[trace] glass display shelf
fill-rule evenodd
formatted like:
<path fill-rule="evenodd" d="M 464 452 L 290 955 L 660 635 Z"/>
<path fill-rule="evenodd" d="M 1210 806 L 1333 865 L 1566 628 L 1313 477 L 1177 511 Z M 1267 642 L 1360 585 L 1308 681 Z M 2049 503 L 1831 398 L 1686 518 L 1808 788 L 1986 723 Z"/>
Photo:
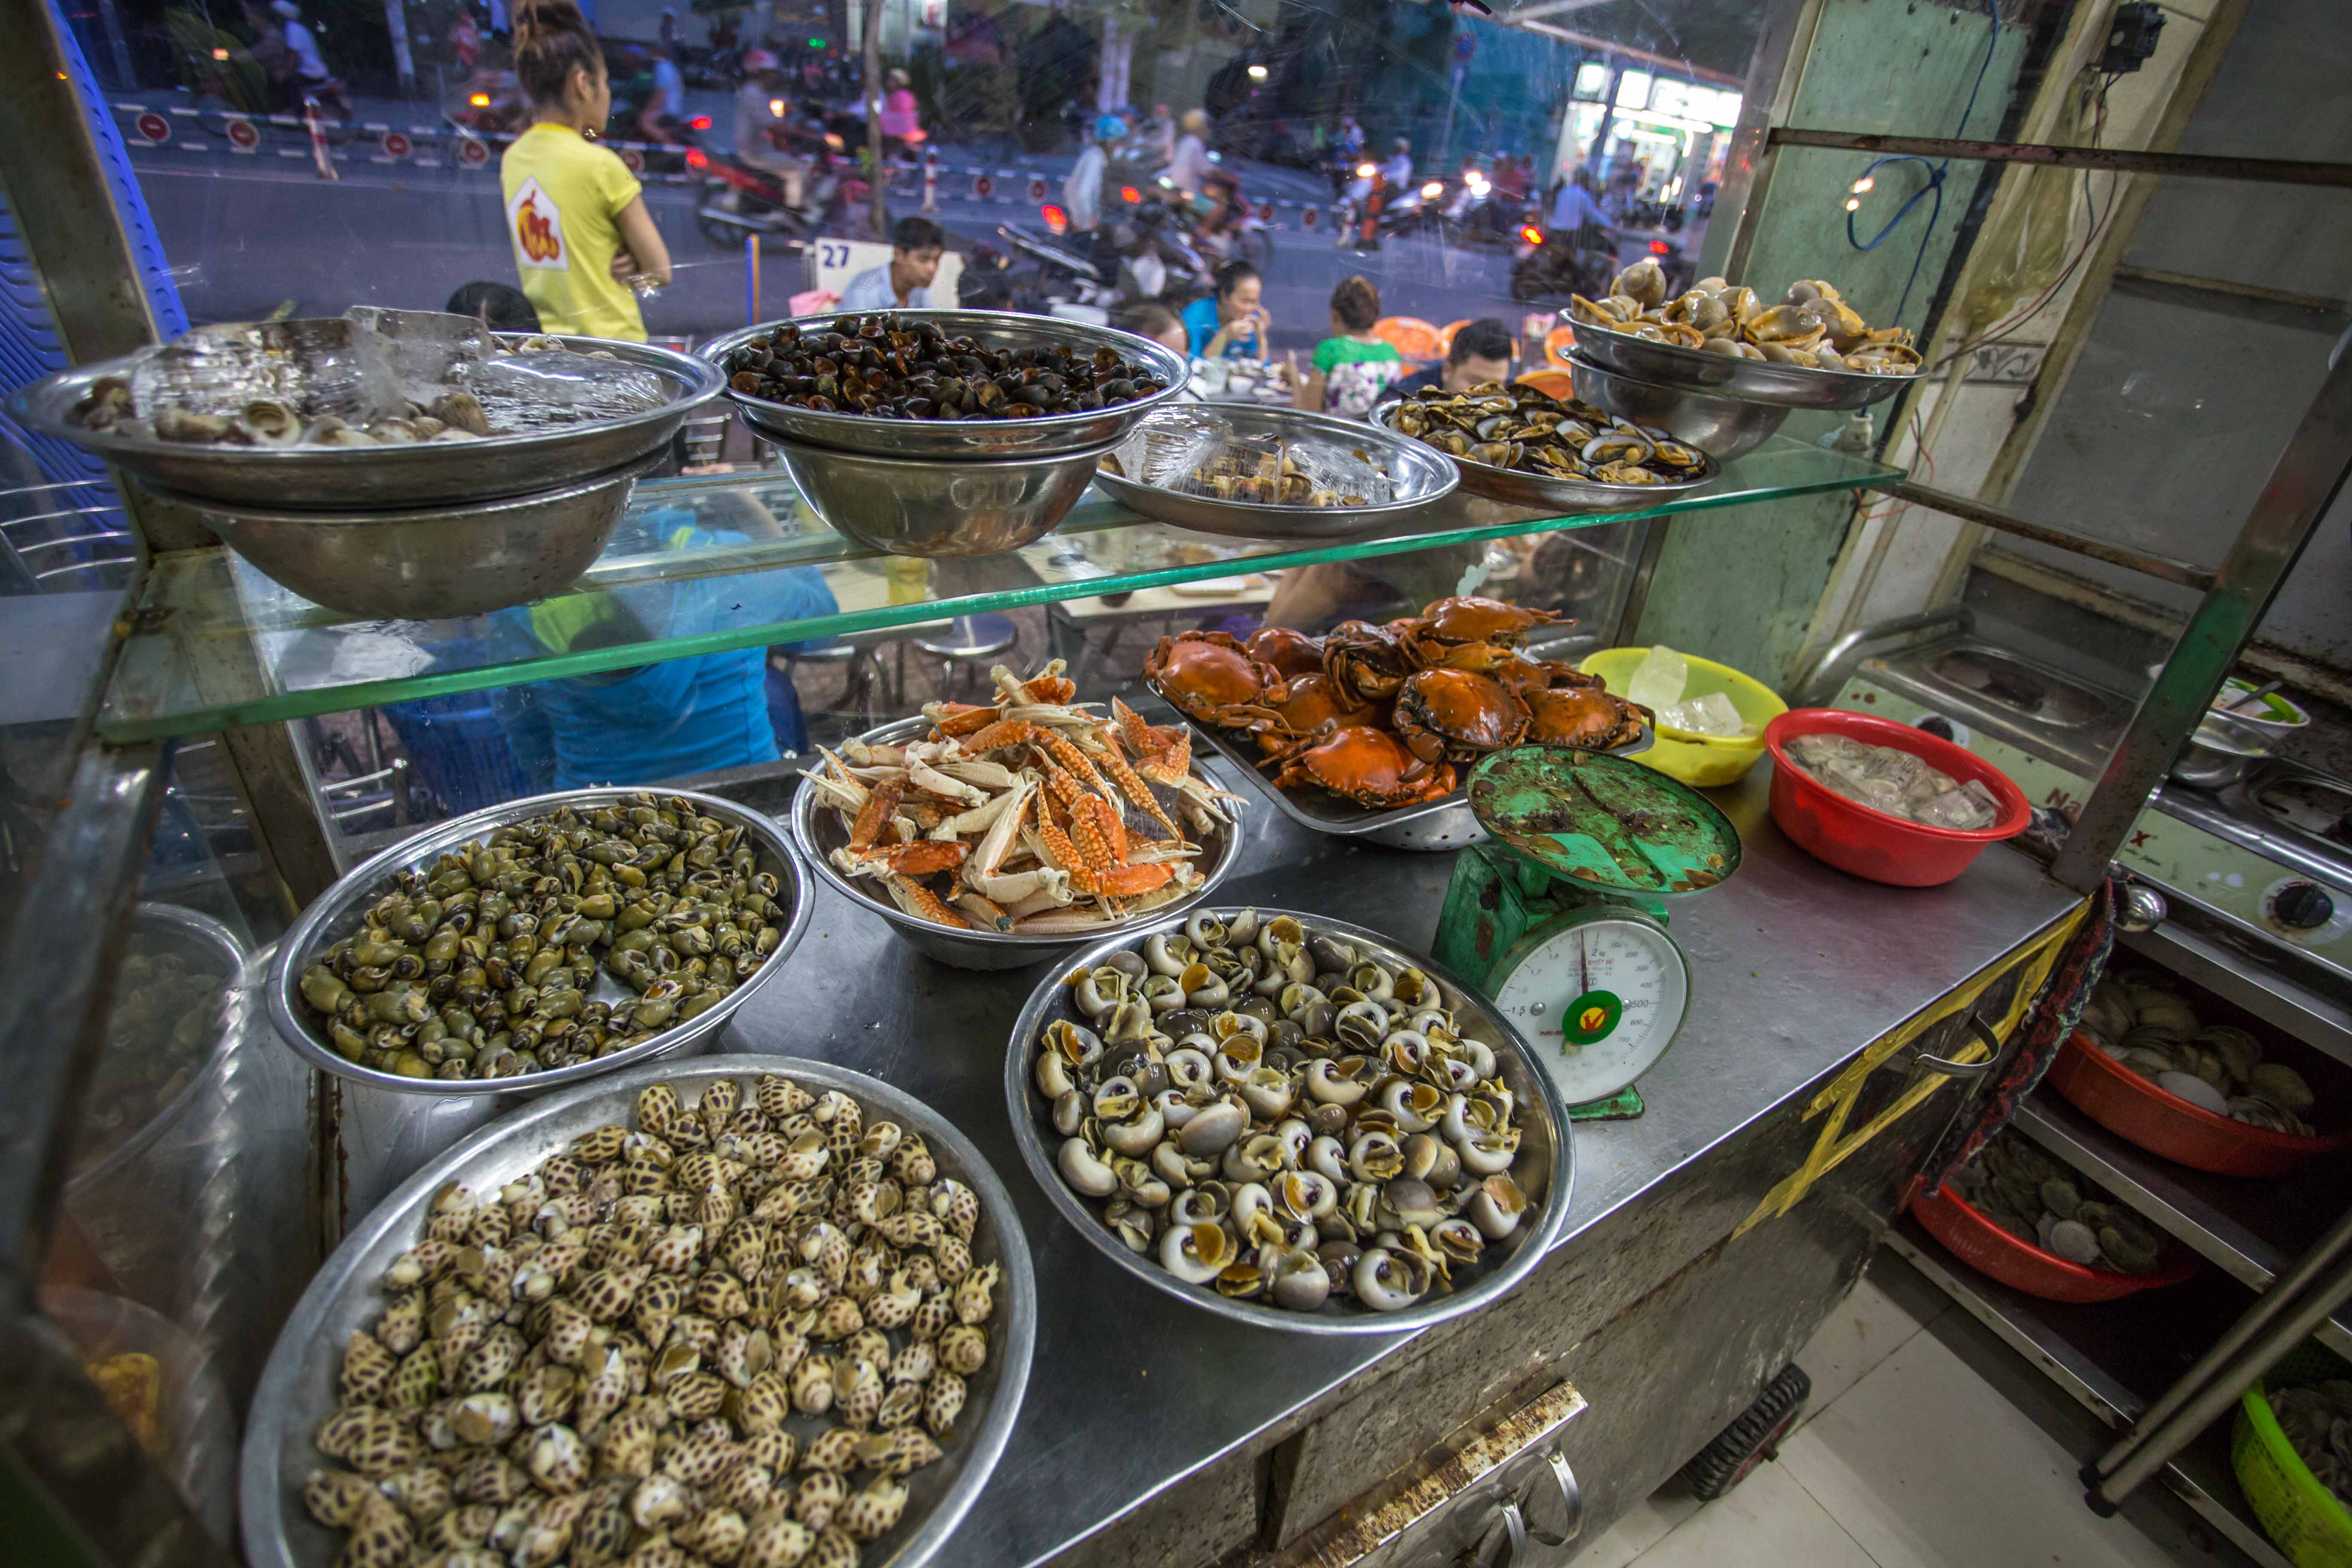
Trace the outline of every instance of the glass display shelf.
<path fill-rule="evenodd" d="M 1714 485 L 1652 509 L 1561 517 L 1456 493 L 1402 525 L 1346 542 L 1228 539 L 1148 522 L 1095 490 L 1044 541 L 998 556 L 925 561 L 869 552 L 832 531 L 810 510 L 781 470 L 761 469 L 641 484 L 611 545 L 568 594 L 491 615 L 441 621 L 365 620 L 321 607 L 269 581 L 224 548 L 177 552 L 159 559 L 144 584 L 97 721 L 100 735 L 117 743 L 191 734 L 544 679 L 595 674 L 681 658 L 915 626 L 990 610 L 1244 576 L 1290 567 L 1536 532 L 1684 514 L 1887 482 L 1903 471 L 1781 437 L 1730 464 Z"/>

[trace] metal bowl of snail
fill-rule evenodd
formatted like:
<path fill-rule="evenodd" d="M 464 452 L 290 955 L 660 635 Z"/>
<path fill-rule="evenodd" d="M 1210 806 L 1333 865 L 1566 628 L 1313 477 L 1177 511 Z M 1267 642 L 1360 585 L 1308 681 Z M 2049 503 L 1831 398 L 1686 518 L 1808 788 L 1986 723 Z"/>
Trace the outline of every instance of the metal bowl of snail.
<path fill-rule="evenodd" d="M 691 1557 L 751 1568 L 915 1568 L 938 1554 L 1001 1458 L 1025 1389 L 1035 1332 L 1035 1287 L 1023 1231 L 1003 1184 L 963 1134 L 922 1103 L 865 1074 L 812 1059 L 748 1055 L 648 1065 L 542 1098 L 446 1151 L 367 1215 L 317 1273 L 275 1343 L 256 1394 L 241 1458 L 239 1499 L 246 1558 L 257 1568 L 324 1568 L 334 1561 L 523 1564 L 621 1559 L 659 1534 Z M 816 1201 L 889 1209 L 873 1223 L 814 1221 L 797 1205 L 861 1159 L 875 1159 L 887 1179 L 850 1182 Z M 687 1194 L 664 1189 L 671 1167 L 696 1155 L 711 1156 L 721 1174 L 691 1202 L 696 1225 L 664 1223 Z M 851 1291 L 877 1260 L 894 1265 L 862 1299 L 872 1320 L 843 1335 Z M 600 1217 L 561 1230 L 570 1199 L 584 1195 Z M 782 1130 L 830 1111 L 818 1143 Z M 640 1224 L 621 1205 L 655 1199 L 663 1215 Z M 782 1173 L 821 1153 L 828 1163 L 805 1182 Z M 907 1283 L 920 1257 L 934 1285 Z M 791 1234 L 801 1245 L 779 1259 L 776 1237 Z M 836 1095 L 861 1109 L 851 1124 Z"/>
<path fill-rule="evenodd" d="M 1026 1165 L 1061 1215 L 1120 1269 L 1192 1306 L 1272 1331 L 1318 1334 L 1400 1333 L 1469 1313 L 1514 1289 L 1547 1255 L 1566 1224 L 1574 1169 L 1569 1120 L 1549 1079 L 1517 1032 L 1452 973 L 1363 927 L 1288 910 L 1225 909 L 1171 917 L 1090 949 L 1036 988 L 1015 1026 L 1004 1079 L 1008 1110 Z"/>
<path fill-rule="evenodd" d="M 278 946 L 266 989 L 270 1019 L 279 1037 L 314 1066 L 349 1080 L 411 1096 L 481 1097 L 536 1092 L 706 1047 L 738 1007 L 781 969 L 803 934 L 811 912 L 810 887 L 779 826 L 760 813 L 712 795 L 607 785 L 519 799 L 436 825 L 386 849 L 345 875 L 310 906 Z M 599 847 L 573 860 L 615 877 L 620 936 L 561 946 L 548 943 L 553 923 L 577 914 L 604 925 L 577 894 L 550 893 L 515 882 L 510 868 L 491 872 L 515 920 L 482 936 L 479 954 L 463 946 L 473 929 L 456 930 L 451 915 L 465 893 L 413 911 L 419 925 L 387 945 L 392 963 L 413 959 L 416 975 L 331 973 L 325 962 L 340 944 L 366 938 L 383 902 L 408 885 L 429 900 L 435 880 L 448 874 L 482 888 L 457 856 L 469 844 L 491 848 L 500 830 L 551 817 L 593 822 L 601 812 L 617 813 L 624 825 L 613 834 L 595 830 Z M 710 932 L 713 956 L 725 940 L 724 919 L 695 920 L 695 935 L 671 912 L 642 923 L 659 963 L 701 977 L 691 990 L 680 979 L 666 1020 L 638 1009 L 673 994 L 620 979 L 614 962 L 621 940 L 636 936 L 622 917 L 638 892 L 671 893 L 670 910 L 709 867 L 652 861 L 655 835 L 681 836 L 721 847 L 721 877 L 735 878 L 747 850 L 753 881 L 773 909 L 744 940 L 766 955 L 728 987 L 712 982 L 700 932 Z M 488 1006 L 503 1007 L 506 1041 L 519 1071 L 480 1058 L 496 1044 L 488 1038 L 453 1068 L 450 1048 L 423 1037 L 462 998 L 441 985 L 462 957 L 496 958 L 520 936 L 537 951 L 500 961 L 521 967 L 511 980 L 493 974 Z M 520 1033 L 526 1024 L 551 1040 L 593 1007 L 604 1039 L 543 1068 Z M 550 951 L 562 954 L 577 995 L 556 1003 L 530 966 Z M 630 869 L 594 861 L 622 835 L 635 836 L 645 864 Z M 356 1029 L 342 1021 L 353 1001 L 373 1009 Z M 694 824 L 717 824 L 712 832 L 677 826 L 690 816 Z M 630 822 L 629 813 L 652 814 L 650 823 Z"/>

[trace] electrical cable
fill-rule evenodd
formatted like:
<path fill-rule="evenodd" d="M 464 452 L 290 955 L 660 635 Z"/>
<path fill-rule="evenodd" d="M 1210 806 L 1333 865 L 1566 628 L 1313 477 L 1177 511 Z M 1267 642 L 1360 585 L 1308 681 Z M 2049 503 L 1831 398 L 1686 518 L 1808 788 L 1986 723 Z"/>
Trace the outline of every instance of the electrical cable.
<path fill-rule="evenodd" d="M 1930 374 L 1939 372 L 1959 356 L 2005 338 L 2025 325 L 2051 303 L 2086 257 L 2115 214 L 2121 176 L 2110 171 L 2109 191 L 2104 209 L 2094 207 L 2090 175 L 2085 173 L 2083 190 L 2086 214 L 2091 219 L 2091 228 L 2055 279 L 2023 311 L 1996 324 L 1990 331 L 1950 350 L 1932 367 Z M 2110 76 L 2102 79 L 2095 109 L 2091 145 L 2095 148 L 2102 144 L 2106 107 L 2106 92 L 2117 77 Z"/>
<path fill-rule="evenodd" d="M 1847 203 L 1846 238 L 1853 250 L 1867 253 L 1879 247 L 1923 198 L 1932 196 L 1932 205 L 1893 319 L 1899 323 L 1941 213 L 1943 191 L 1950 159 L 1934 162 L 1915 153 L 1885 156 L 1874 161 L 1853 187 L 1856 197 L 1871 187 L 1880 168 L 1914 162 L 1927 169 L 1926 184 L 1907 197 L 1869 242 L 1862 242 L 1855 230 L 1855 214 L 1860 206 L 1858 199 Z M 1997 47 L 2001 28 L 1998 0 L 1986 0 L 1990 25 L 1988 44 L 1952 139 L 1962 140 Z"/>

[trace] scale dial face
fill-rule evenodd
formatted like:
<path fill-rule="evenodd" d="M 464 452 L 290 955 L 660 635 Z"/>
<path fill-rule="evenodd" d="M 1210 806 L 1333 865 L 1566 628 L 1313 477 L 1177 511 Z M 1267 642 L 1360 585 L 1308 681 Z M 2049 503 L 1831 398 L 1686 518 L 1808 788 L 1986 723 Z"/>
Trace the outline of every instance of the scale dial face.
<path fill-rule="evenodd" d="M 1664 928 L 1649 918 L 1620 910 L 1590 910 L 1558 917 L 1528 932 L 1503 958 L 1495 969 L 1492 996 L 1497 1010 L 1527 1038 L 1566 1104 L 1574 1105 L 1606 1098 L 1629 1086 L 1667 1050 L 1686 1016 L 1691 991 L 1688 961 Z"/>

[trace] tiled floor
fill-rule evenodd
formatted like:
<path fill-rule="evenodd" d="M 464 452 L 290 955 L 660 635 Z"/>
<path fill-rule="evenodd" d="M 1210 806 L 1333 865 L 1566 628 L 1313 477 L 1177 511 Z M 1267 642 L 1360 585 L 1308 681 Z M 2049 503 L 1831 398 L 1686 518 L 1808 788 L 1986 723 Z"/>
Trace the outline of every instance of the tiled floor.
<path fill-rule="evenodd" d="M 2142 1495 L 2116 1518 L 2102 1521 L 2085 1509 L 2075 1474 L 2081 1459 L 1979 1372 L 2001 1375 L 2005 1350 L 1898 1259 L 1882 1252 L 1856 1290 L 1830 1316 L 1797 1360 L 1814 1384 L 1802 1426 L 1737 1489 L 1709 1505 L 1673 1480 L 1578 1554 L 1573 1568 L 1686 1568 L 1727 1563 L 1758 1568 L 2213 1568 L 2245 1559 L 2183 1523 L 2172 1499 Z M 2072 1425 L 2064 1412 L 2043 1411 L 2061 1428 Z"/>

